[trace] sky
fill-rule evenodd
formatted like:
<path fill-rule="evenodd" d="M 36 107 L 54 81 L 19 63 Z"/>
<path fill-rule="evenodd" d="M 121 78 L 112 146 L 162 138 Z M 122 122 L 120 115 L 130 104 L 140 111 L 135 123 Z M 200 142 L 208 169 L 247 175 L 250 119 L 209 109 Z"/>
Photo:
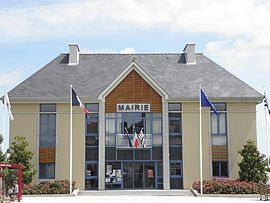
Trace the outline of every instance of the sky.
<path fill-rule="evenodd" d="M 269 78 L 270 72 L 269 62 L 270 56 L 270 1 L 264 0 L 198 0 L 194 1 L 186 0 L 112 0 L 108 1 L 102 0 L 10 0 L 0 2 L 0 95 L 4 95 L 4 88 L 10 90 L 49 62 L 61 53 L 68 53 L 68 43 L 78 43 L 82 53 L 127 53 L 182 52 L 185 44 L 191 42 L 196 44 L 196 52 L 201 52 L 217 63 L 260 92 L 270 95 L 270 82 Z M 259 104 L 257 108 L 258 148 L 262 153 L 266 153 L 267 146 L 265 133 L 266 129 L 263 105 Z M 4 151 L 7 147 L 8 136 L 8 120 L 6 119 Z M 3 106 L 0 106 L 0 125 L 3 132 Z"/>

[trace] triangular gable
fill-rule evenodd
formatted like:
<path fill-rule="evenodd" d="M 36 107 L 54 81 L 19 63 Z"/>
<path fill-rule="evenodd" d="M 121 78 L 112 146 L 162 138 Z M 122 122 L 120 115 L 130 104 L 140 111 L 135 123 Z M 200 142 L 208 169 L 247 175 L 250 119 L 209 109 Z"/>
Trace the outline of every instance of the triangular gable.
<path fill-rule="evenodd" d="M 106 96 L 118 86 L 133 70 L 141 76 L 158 94 L 164 99 L 168 99 L 168 95 L 167 94 L 151 77 L 143 71 L 141 67 L 134 61 L 132 61 L 127 67 L 111 84 L 98 96 L 99 100 L 103 100 L 104 101 Z"/>

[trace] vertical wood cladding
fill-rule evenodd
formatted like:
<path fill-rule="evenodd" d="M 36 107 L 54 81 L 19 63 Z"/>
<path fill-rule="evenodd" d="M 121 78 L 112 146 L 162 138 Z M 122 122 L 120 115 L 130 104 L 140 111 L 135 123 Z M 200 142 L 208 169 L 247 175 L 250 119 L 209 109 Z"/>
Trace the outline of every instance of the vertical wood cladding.
<path fill-rule="evenodd" d="M 213 145 L 212 148 L 212 160 L 215 161 L 227 161 L 228 159 L 228 146 L 221 146 Z"/>
<path fill-rule="evenodd" d="M 162 112 L 162 99 L 160 95 L 145 81 L 143 79 L 137 72 L 133 70 L 127 76 L 114 90 L 110 92 L 110 93 L 105 99 L 105 109 L 106 113 L 112 113 L 117 111 L 117 103 L 150 103 L 151 105 L 151 112 L 155 112 L 158 113 Z"/>

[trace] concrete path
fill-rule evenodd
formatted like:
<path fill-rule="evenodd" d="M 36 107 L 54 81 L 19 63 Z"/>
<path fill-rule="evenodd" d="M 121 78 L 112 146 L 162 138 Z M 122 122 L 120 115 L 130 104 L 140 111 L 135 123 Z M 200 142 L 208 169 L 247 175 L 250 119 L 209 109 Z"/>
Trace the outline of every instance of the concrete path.
<path fill-rule="evenodd" d="M 117 196 L 111 196 L 82 196 L 70 197 L 72 196 L 66 197 L 23 197 L 22 203 L 182 203 L 180 202 L 187 203 L 224 203 L 234 203 L 255 202 L 259 202 L 259 198 L 237 198 L 215 197 L 203 197 L 181 196 L 143 196 L 137 195 L 127 196 L 123 195 Z"/>

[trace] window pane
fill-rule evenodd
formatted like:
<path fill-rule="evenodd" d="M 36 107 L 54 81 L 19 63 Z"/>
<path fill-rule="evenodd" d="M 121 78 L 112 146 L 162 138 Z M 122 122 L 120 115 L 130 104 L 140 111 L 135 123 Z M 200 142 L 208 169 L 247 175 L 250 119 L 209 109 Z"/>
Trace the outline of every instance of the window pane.
<path fill-rule="evenodd" d="M 169 150 L 170 152 L 170 160 L 182 160 L 182 148 L 180 147 L 171 147 L 171 145 Z"/>
<path fill-rule="evenodd" d="M 226 103 L 213 103 L 213 104 L 217 111 L 226 111 Z"/>
<path fill-rule="evenodd" d="M 158 162 L 157 165 L 157 176 L 162 177 L 163 177 L 163 162 Z"/>
<path fill-rule="evenodd" d="M 99 111 L 98 106 L 98 104 L 86 104 L 86 108 L 91 112 L 98 112 Z"/>
<path fill-rule="evenodd" d="M 46 179 L 46 165 L 48 164 L 41 164 L 40 162 L 39 167 L 39 179 Z"/>
<path fill-rule="evenodd" d="M 171 163 L 170 172 L 171 170 L 171 176 L 176 175 L 177 176 L 181 176 L 182 174 L 181 163 Z"/>
<path fill-rule="evenodd" d="M 96 134 L 98 133 L 98 115 L 96 114 L 91 114 L 90 113 L 89 118 L 86 118 L 87 124 L 87 133 L 91 133 Z"/>
<path fill-rule="evenodd" d="M 106 118 L 115 118 L 115 113 L 106 113 Z"/>
<path fill-rule="evenodd" d="M 85 182 L 85 189 L 87 190 L 91 190 L 99 188 L 98 187 L 98 180 L 96 179 L 86 179 Z"/>
<path fill-rule="evenodd" d="M 115 146 L 115 135 L 106 135 L 105 140 L 106 146 Z"/>
<path fill-rule="evenodd" d="M 162 160 L 162 147 L 153 147 L 152 150 L 152 159 L 155 160 Z"/>
<path fill-rule="evenodd" d="M 183 179 L 181 178 L 170 178 L 170 188 L 173 189 L 182 189 L 183 187 Z"/>
<path fill-rule="evenodd" d="M 182 145 L 182 136 L 174 136 L 170 135 L 169 138 L 169 144 L 172 145 Z"/>
<path fill-rule="evenodd" d="M 150 160 L 151 159 L 150 154 L 150 150 L 135 150 L 135 160 Z"/>
<path fill-rule="evenodd" d="M 180 120 L 170 120 L 169 123 L 169 132 L 172 133 L 176 133 L 180 134 L 181 133 L 180 128 Z"/>
<path fill-rule="evenodd" d="M 169 113 L 169 118 L 181 118 L 181 113 Z"/>
<path fill-rule="evenodd" d="M 222 134 L 226 134 L 226 115 L 224 113 L 220 113 L 219 116 L 219 128 L 220 132 L 218 133 Z"/>
<path fill-rule="evenodd" d="M 94 160 L 98 160 L 98 148 L 96 147 L 92 147 L 90 148 L 86 148 L 86 160 L 89 161 Z"/>
<path fill-rule="evenodd" d="M 212 126 L 211 133 L 214 134 L 218 134 L 217 119 L 217 115 L 215 113 L 211 113 L 211 128 Z"/>
<path fill-rule="evenodd" d="M 212 166 L 213 176 L 219 176 L 219 162 L 215 161 L 213 161 Z"/>
<path fill-rule="evenodd" d="M 158 146 L 162 145 L 162 135 L 153 135 L 153 146 Z M 151 144 L 150 142 L 149 144 Z"/>
<path fill-rule="evenodd" d="M 220 161 L 221 167 L 221 176 L 224 177 L 228 177 L 228 162 L 224 161 L 222 161 L 221 163 Z"/>
<path fill-rule="evenodd" d="M 227 140 L 226 135 L 212 135 L 212 145 L 227 145 Z"/>
<path fill-rule="evenodd" d="M 169 103 L 169 111 L 180 111 L 181 109 L 181 104 L 179 103 Z"/>
<path fill-rule="evenodd" d="M 50 179 L 54 179 L 55 177 L 55 164 L 53 163 L 52 163 L 48 164 L 48 166 L 47 171 L 48 169 L 47 174 L 48 174 L 47 178 Z"/>
<path fill-rule="evenodd" d="M 56 105 L 54 104 L 41 104 L 40 107 L 40 112 L 56 112 Z"/>
<path fill-rule="evenodd" d="M 106 147 L 105 150 L 105 159 L 108 160 L 116 160 L 116 153 L 115 155 L 116 152 L 115 147 Z"/>
<path fill-rule="evenodd" d="M 39 145 L 42 147 L 50 147 L 55 146 L 56 134 L 56 114 L 41 114 L 40 117 L 40 141 Z"/>
<path fill-rule="evenodd" d="M 118 150 L 117 153 L 117 160 L 133 160 L 133 151 L 131 150 Z"/>
<path fill-rule="evenodd" d="M 106 134 L 115 134 L 115 119 L 106 119 Z"/>
<path fill-rule="evenodd" d="M 87 163 L 86 166 L 86 176 L 97 176 L 97 163 Z"/>
<path fill-rule="evenodd" d="M 86 136 L 86 146 L 98 146 L 98 137 L 96 136 Z"/>
<path fill-rule="evenodd" d="M 153 134 L 161 134 L 161 127 L 162 125 L 161 118 L 153 118 L 153 127 L 152 125 L 153 129 Z"/>

